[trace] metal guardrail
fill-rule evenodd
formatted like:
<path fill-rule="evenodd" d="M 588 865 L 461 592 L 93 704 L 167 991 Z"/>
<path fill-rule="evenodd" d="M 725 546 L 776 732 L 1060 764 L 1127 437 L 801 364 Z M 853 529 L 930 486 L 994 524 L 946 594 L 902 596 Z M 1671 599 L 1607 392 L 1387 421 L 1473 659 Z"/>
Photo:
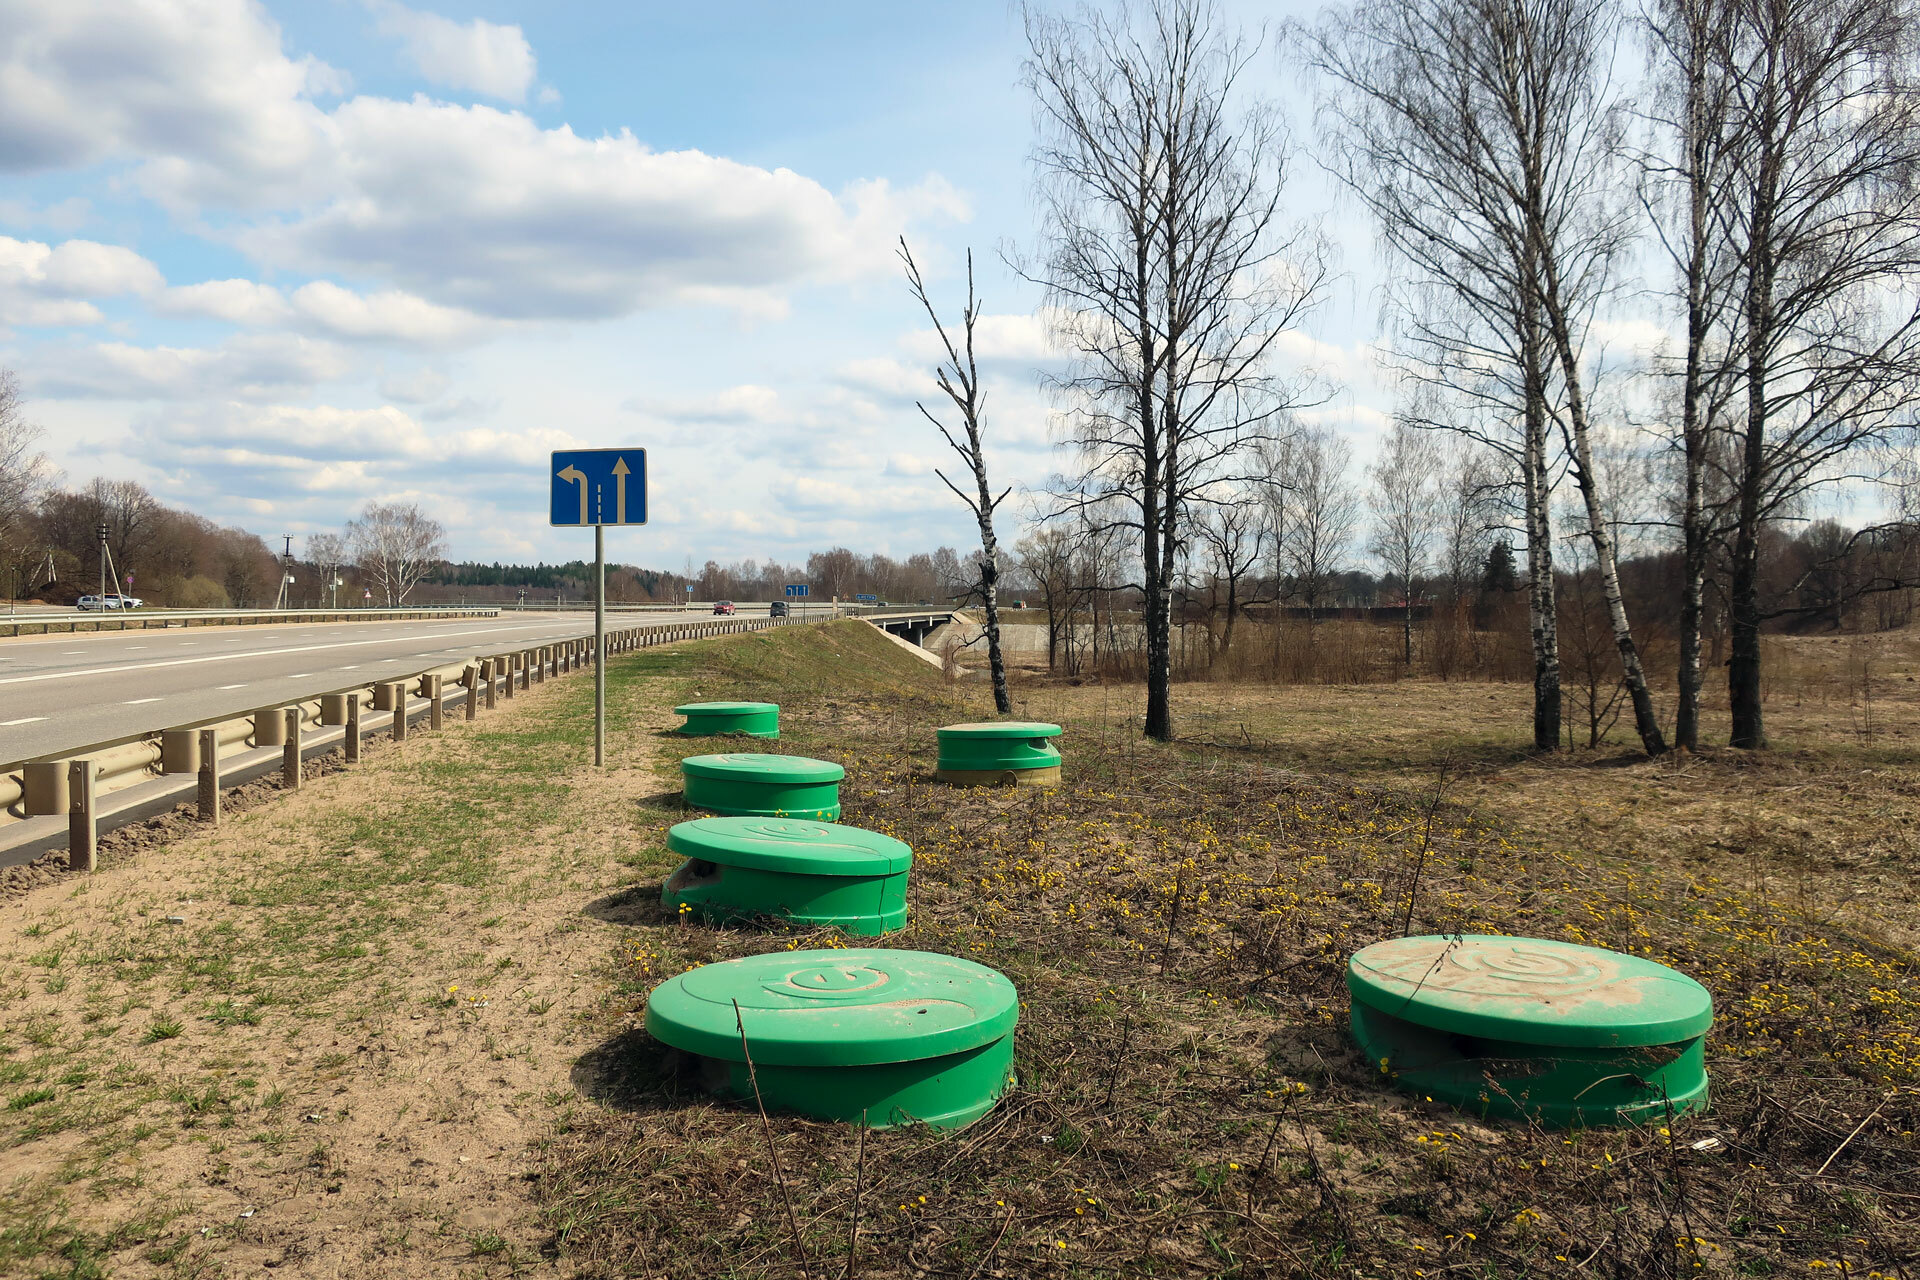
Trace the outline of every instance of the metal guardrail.
<path fill-rule="evenodd" d="M 304 609 L 300 610 L 193 610 L 141 609 L 62 613 L 0 614 L 0 635 L 71 633 L 83 630 L 128 630 L 209 625 L 270 625 L 300 622 L 395 621 L 439 619 L 453 617 L 499 617 L 500 609 L 496 606 L 427 606 L 412 608 Z"/>
<path fill-rule="evenodd" d="M 404 739 L 409 721 L 425 716 L 431 728 L 441 728 L 450 684 L 467 720 L 543 680 L 593 667 L 593 637 L 586 636 L 485 655 L 408 674 L 304 695 L 260 708 L 249 716 L 204 720 L 0 766 L 0 866 L 25 838 L 35 851 L 59 847 L 43 820 L 66 815 L 70 866 L 92 870 L 93 846 L 101 830 L 132 822 L 171 807 L 189 791 L 198 791 L 202 818 L 218 821 L 221 759 L 242 750 L 278 747 L 284 751 L 283 783 L 290 788 L 299 786 L 300 762 L 314 754 L 301 746 L 307 726 L 344 729 L 340 745 L 349 763 L 358 760 L 363 734 L 380 727 L 380 719 L 363 720 L 362 707 L 385 713 L 386 727 L 395 739 Z M 608 655 L 684 640 L 750 632 L 800 623 L 798 618 L 718 618 L 673 625 L 629 629 L 607 634 Z M 112 808 L 103 798 L 173 775 L 196 775 L 142 804 Z"/>

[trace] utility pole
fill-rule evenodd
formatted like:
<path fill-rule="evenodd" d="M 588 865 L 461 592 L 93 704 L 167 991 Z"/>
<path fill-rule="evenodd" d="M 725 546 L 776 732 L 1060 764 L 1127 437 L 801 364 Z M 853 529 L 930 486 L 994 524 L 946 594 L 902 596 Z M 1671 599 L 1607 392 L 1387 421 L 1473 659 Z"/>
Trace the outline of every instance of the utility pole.
<path fill-rule="evenodd" d="M 109 557 L 108 542 L 109 527 L 104 521 L 96 526 L 96 532 L 99 545 L 100 597 L 100 607 L 104 612 L 108 593 Z"/>
<path fill-rule="evenodd" d="M 277 610 L 291 607 L 292 602 L 290 596 L 293 579 L 292 571 L 293 561 L 291 550 L 291 533 L 283 535 L 284 541 L 281 580 L 274 607 Z"/>

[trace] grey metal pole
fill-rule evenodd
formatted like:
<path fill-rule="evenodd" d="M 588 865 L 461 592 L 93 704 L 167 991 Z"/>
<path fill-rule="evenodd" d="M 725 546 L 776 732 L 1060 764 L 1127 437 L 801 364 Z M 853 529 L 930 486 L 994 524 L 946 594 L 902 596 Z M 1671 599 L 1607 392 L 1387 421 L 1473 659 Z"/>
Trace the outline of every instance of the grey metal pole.
<path fill-rule="evenodd" d="M 605 623 L 604 526 L 596 524 L 595 529 L 595 713 L 595 767 L 604 767 L 605 730 L 605 670 L 606 648 Z"/>

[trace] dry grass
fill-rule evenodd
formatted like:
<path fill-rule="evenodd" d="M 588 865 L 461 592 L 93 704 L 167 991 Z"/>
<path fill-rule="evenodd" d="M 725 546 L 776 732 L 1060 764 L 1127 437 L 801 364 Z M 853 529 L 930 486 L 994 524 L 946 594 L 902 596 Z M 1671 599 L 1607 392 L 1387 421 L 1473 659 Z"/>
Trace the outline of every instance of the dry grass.
<path fill-rule="evenodd" d="M 1596 813 L 1666 787 L 1727 788 L 1737 809 L 1770 768 L 1824 777 L 1823 756 L 1705 779 L 1586 758 L 1531 771 L 1517 749 L 1511 690 L 1473 686 L 1258 692 L 1180 688 L 1187 726 L 1215 743 L 1157 749 L 1135 737 L 1137 689 L 1026 683 L 1020 713 L 1067 723 L 1071 783 L 1051 794 L 958 793 L 929 784 L 932 723 L 963 713 L 943 694 L 793 698 L 770 663 L 734 691 L 779 697 L 808 750 L 849 764 L 845 821 L 890 831 L 915 845 L 914 922 L 889 944 L 969 955 L 1010 973 L 1023 991 L 1019 1092 L 989 1118 L 954 1138 L 894 1133 L 870 1142 L 858 1245 L 848 1251 L 857 1139 L 842 1127 L 778 1118 L 774 1129 L 803 1224 L 804 1259 L 790 1243 L 755 1116 L 683 1091 L 637 1024 L 651 983 L 682 965 L 748 949 L 822 944 L 821 937 L 640 927 L 608 963 L 630 979 L 600 1014 L 612 1029 L 596 1067 L 614 1117 L 586 1111 L 545 1152 L 540 1187 L 565 1257 L 603 1275 L 1281 1276 L 1902 1274 L 1916 1263 L 1920 1024 L 1910 955 L 1829 921 L 1820 892 L 1776 896 L 1704 873 L 1688 850 L 1652 849 L 1674 827 L 1593 821 L 1617 846 L 1569 830 L 1543 808 L 1547 795 L 1579 790 Z M 1710 1043 L 1716 1109 L 1670 1128 L 1565 1134 L 1482 1124 L 1394 1091 L 1346 1039 L 1342 963 L 1352 949 L 1399 931 L 1430 763 L 1444 756 L 1472 763 L 1466 784 L 1444 807 L 1437 852 L 1414 907 L 1415 930 L 1520 932 L 1630 949 L 1685 968 L 1713 989 L 1721 1015 Z M 1833 747 L 1841 773 L 1857 761 L 1845 744 Z"/>

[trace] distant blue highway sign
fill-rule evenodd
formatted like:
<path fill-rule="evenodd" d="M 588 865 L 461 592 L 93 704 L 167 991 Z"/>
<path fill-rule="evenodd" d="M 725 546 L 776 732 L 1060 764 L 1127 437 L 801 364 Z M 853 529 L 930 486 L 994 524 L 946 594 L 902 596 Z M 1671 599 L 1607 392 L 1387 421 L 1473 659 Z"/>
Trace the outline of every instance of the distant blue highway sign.
<path fill-rule="evenodd" d="M 877 601 L 877 595 L 871 594 L 856 594 L 856 600 L 870 602 Z"/>
<path fill-rule="evenodd" d="M 787 584 L 784 589 L 785 595 L 789 597 L 807 597 L 809 593 L 809 584 Z"/>
<path fill-rule="evenodd" d="M 600 525 L 643 525 L 647 519 L 646 454 L 644 448 L 553 451 L 551 467 L 550 523 L 554 526 L 581 527 Z"/>

